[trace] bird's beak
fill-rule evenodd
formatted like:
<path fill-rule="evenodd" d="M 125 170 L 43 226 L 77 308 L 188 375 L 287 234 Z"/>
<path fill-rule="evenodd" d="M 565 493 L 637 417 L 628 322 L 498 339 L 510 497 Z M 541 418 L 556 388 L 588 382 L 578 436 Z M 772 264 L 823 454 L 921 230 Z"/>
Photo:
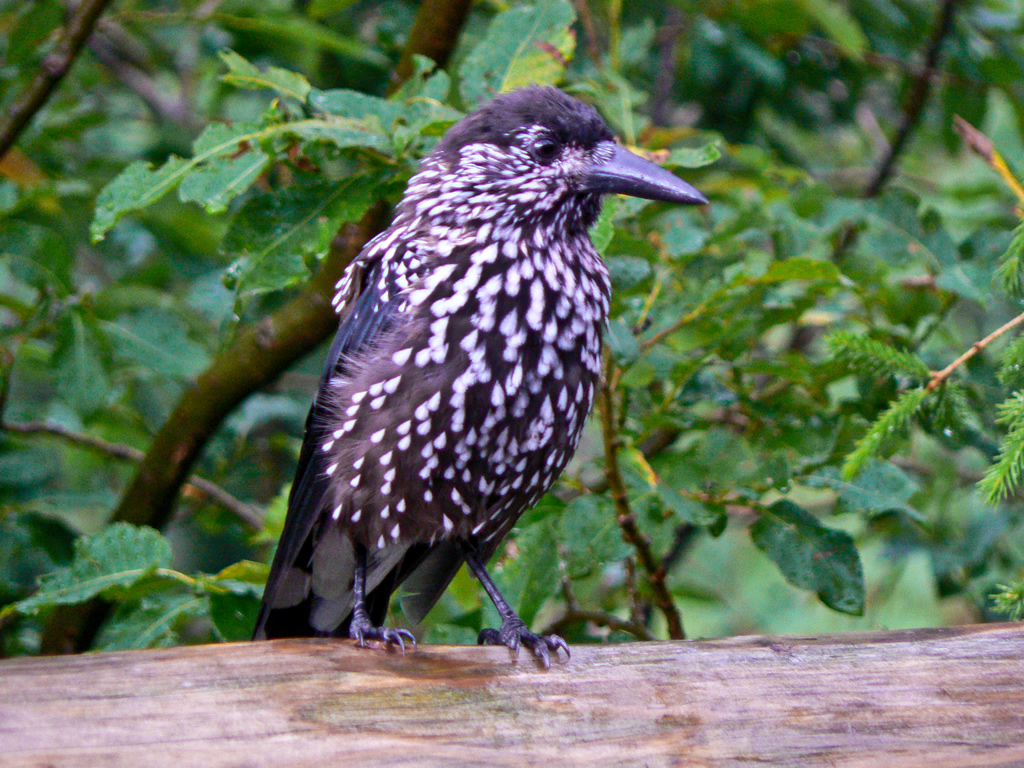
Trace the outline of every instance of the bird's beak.
<path fill-rule="evenodd" d="M 594 167 L 584 181 L 584 190 L 591 192 L 624 194 L 648 199 L 685 204 L 705 204 L 709 201 L 694 187 L 663 168 L 615 144 L 614 154 L 610 160 Z"/>

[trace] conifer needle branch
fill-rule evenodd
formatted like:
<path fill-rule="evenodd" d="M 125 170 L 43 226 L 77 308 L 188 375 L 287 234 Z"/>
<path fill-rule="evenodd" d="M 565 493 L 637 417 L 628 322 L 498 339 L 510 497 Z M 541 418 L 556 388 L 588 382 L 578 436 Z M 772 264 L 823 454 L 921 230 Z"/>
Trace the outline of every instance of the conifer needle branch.
<path fill-rule="evenodd" d="M 82 0 L 61 33 L 54 50 L 43 59 L 39 71 L 15 102 L 6 115 L 0 117 L 0 159 L 4 156 L 35 115 L 46 103 L 52 93 L 70 69 L 82 48 L 91 35 L 99 18 L 111 0 Z"/>
<path fill-rule="evenodd" d="M 601 420 L 605 454 L 605 474 L 610 494 L 616 510 L 616 518 L 624 538 L 636 551 L 639 564 L 646 572 L 655 605 L 665 615 L 670 639 L 684 639 L 685 635 L 680 614 L 665 584 L 666 573 L 652 551 L 649 540 L 640 530 L 631 509 L 624 481 L 618 463 L 619 440 L 612 382 L 616 378 L 614 365 L 606 353 L 605 375 L 597 393 L 597 405 Z"/>
<path fill-rule="evenodd" d="M 930 392 L 947 380 L 952 373 L 959 367 L 982 351 L 990 344 L 1004 334 L 1024 322 L 1024 313 L 1021 313 L 982 339 L 974 343 L 971 347 L 958 357 L 941 371 L 933 372 L 932 377 L 924 390 Z"/>

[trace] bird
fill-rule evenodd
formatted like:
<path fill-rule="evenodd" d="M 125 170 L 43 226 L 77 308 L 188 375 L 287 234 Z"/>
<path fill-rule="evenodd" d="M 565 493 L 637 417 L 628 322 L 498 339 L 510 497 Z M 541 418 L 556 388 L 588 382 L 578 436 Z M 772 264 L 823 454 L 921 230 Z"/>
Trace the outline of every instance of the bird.
<path fill-rule="evenodd" d="M 452 125 L 410 179 L 389 226 L 365 245 L 339 280 L 332 302 L 341 319 L 308 415 L 286 517 L 257 618 L 254 639 L 313 636 L 353 638 L 359 646 L 398 647 L 404 655 L 411 631 L 383 626 L 393 594 L 400 588 L 404 617 L 417 624 L 440 597 L 464 562 L 483 587 L 500 615 L 501 627 L 482 630 L 478 643 L 529 649 L 545 668 L 559 649 L 570 655 L 562 637 L 532 633 L 499 591 L 485 566 L 521 515 L 551 487 L 574 453 L 593 402 L 602 367 L 602 337 L 609 310 L 611 284 L 608 271 L 587 233 L 599 216 L 604 196 L 616 193 L 681 204 L 706 204 L 706 198 L 690 184 L 616 143 L 612 131 L 596 109 L 551 86 L 530 86 L 501 94 Z"/>

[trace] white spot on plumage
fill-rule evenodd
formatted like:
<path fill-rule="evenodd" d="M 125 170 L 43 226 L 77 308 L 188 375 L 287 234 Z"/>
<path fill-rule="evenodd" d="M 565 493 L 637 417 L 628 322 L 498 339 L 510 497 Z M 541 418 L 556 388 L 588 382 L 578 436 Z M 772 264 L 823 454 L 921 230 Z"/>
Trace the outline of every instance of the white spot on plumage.
<path fill-rule="evenodd" d="M 387 505 L 385 505 L 380 512 L 380 517 L 383 519 L 387 519 L 389 515 L 390 511 L 390 507 Z"/>
<path fill-rule="evenodd" d="M 379 461 L 381 465 L 388 465 L 392 459 L 393 451 L 388 451 L 380 457 Z"/>
<path fill-rule="evenodd" d="M 361 391 L 355 393 L 351 395 L 350 399 L 353 404 L 359 404 L 365 397 L 367 393 L 365 391 Z"/>
<path fill-rule="evenodd" d="M 370 436 L 370 441 L 375 444 L 381 442 L 386 430 L 382 428 Z"/>
<path fill-rule="evenodd" d="M 355 470 L 359 470 L 362 466 L 365 460 L 365 457 L 360 457 L 353 462 L 352 467 Z"/>
<path fill-rule="evenodd" d="M 336 520 L 339 519 L 342 509 L 342 505 L 337 505 L 332 513 L 332 519 Z"/>
<path fill-rule="evenodd" d="M 396 502 L 396 511 L 400 513 L 404 512 L 406 508 L 406 503 L 404 498 L 400 499 Z"/>
<path fill-rule="evenodd" d="M 531 283 L 530 290 L 530 305 L 525 317 L 527 323 L 533 330 L 540 330 L 543 317 L 543 311 L 545 303 L 545 289 L 541 280 L 538 278 Z"/>
<path fill-rule="evenodd" d="M 330 450 L 333 446 L 335 441 L 334 440 L 330 440 L 324 443 L 323 443 L 321 447 L 322 451 L 326 452 Z"/>
<path fill-rule="evenodd" d="M 400 424 L 399 424 L 396 430 L 399 435 L 408 435 L 412 424 L 411 420 L 408 420 Z"/>
<path fill-rule="evenodd" d="M 393 528 L 391 532 L 391 538 L 394 540 L 398 540 L 400 533 L 400 525 L 396 524 Z"/>
<path fill-rule="evenodd" d="M 351 516 L 351 522 L 358 522 L 361 516 L 361 509 L 356 509 Z"/>
<path fill-rule="evenodd" d="M 442 521 L 444 528 L 446 532 L 450 532 L 454 527 L 453 523 L 446 515 L 442 515 Z"/>
<path fill-rule="evenodd" d="M 410 347 L 396 352 L 392 355 L 392 359 L 395 364 L 401 366 L 405 365 L 411 354 L 412 350 Z"/>
<path fill-rule="evenodd" d="M 337 463 L 333 463 L 326 468 L 325 473 L 328 476 L 332 476 L 336 469 L 338 465 Z"/>
<path fill-rule="evenodd" d="M 385 545 L 385 540 L 383 534 L 381 534 L 377 542 L 377 548 L 379 549 L 383 549 Z"/>

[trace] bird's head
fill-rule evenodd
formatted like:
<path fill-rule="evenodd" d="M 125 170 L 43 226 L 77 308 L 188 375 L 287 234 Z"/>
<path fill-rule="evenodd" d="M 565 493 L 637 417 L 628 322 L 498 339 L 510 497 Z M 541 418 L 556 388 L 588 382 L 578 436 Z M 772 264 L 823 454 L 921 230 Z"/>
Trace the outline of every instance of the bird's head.
<path fill-rule="evenodd" d="M 599 214 L 602 194 L 617 193 L 678 203 L 701 204 L 708 202 L 695 188 L 669 172 L 615 144 L 611 131 L 595 109 L 554 88 L 533 86 L 500 95 L 453 126 L 424 163 L 422 171 L 411 181 L 403 206 L 409 214 L 431 221 L 460 227 L 490 223 L 494 226 L 552 225 L 570 230 L 591 226 Z"/>

